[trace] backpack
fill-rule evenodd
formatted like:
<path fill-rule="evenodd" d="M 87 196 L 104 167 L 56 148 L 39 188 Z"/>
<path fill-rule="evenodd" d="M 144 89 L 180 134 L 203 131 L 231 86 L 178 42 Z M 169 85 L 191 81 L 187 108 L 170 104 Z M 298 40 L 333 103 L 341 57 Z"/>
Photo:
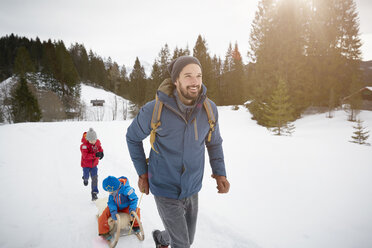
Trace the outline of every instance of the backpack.
<path fill-rule="evenodd" d="M 150 143 L 153 150 L 157 153 L 159 152 L 155 150 L 154 145 L 155 140 L 156 136 L 156 132 L 158 128 L 161 124 L 160 119 L 163 106 L 163 102 L 159 100 L 159 99 L 156 93 L 155 102 L 155 103 L 152 115 L 151 124 Z M 207 97 L 203 103 L 203 105 L 206 111 L 210 128 L 209 130 L 207 142 L 210 142 L 212 133 L 214 131 L 215 123 L 215 119 L 212 107 L 210 102 L 208 98 Z"/>

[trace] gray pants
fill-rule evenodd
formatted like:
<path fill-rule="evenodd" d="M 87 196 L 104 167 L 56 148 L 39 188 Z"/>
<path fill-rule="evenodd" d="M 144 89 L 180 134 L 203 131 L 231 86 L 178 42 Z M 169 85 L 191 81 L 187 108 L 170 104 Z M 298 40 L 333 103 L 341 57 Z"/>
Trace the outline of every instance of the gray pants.
<path fill-rule="evenodd" d="M 155 200 L 159 214 L 165 228 L 165 230 L 160 233 L 157 238 L 159 242 L 163 245 L 168 245 L 170 244 L 172 248 L 189 248 L 193 242 L 195 234 L 196 228 L 197 217 L 198 209 L 198 194 L 193 195 L 193 196 L 179 200 L 156 196 L 155 195 Z"/>

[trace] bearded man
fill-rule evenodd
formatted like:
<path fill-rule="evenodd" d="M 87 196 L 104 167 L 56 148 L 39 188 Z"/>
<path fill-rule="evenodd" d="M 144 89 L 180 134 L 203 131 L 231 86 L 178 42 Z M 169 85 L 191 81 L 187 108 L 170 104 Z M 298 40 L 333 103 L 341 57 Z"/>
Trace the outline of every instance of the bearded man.
<path fill-rule="evenodd" d="M 157 247 L 187 248 L 193 243 L 196 229 L 198 206 L 198 193 L 201 189 L 204 171 L 205 147 L 207 147 L 212 173 L 212 177 L 216 180 L 218 193 L 228 193 L 230 186 L 226 175 L 222 144 L 219 128 L 217 106 L 206 97 L 207 90 L 202 81 L 202 70 L 201 65 L 197 58 L 189 56 L 181 56 L 170 63 L 168 68 L 171 78 L 165 80 L 160 86 L 157 92 L 157 100 L 152 101 L 143 106 L 128 128 L 126 137 L 129 152 L 139 178 L 138 185 L 141 192 L 149 194 L 149 190 L 154 196 L 159 214 L 165 228 L 164 232 L 156 229 L 152 234 Z M 147 164 L 142 141 L 152 132 L 156 132 Z M 163 105 L 159 122 L 160 126 L 155 130 L 151 127 L 152 117 L 159 100 Z M 203 105 L 206 100 L 210 107 L 212 114 Z M 213 127 L 211 127 L 209 114 L 214 116 Z"/>

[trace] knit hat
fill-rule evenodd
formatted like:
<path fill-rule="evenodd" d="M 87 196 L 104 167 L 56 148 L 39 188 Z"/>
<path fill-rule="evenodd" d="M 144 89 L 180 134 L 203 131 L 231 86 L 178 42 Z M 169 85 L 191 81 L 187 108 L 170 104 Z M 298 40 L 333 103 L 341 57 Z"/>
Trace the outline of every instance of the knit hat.
<path fill-rule="evenodd" d="M 112 176 L 109 176 L 103 180 L 103 188 L 105 191 L 112 192 L 116 191 L 120 186 L 120 182 L 117 178 Z"/>
<path fill-rule="evenodd" d="M 92 129 L 94 128 L 90 128 L 88 132 L 86 134 L 86 139 L 89 141 L 93 141 L 97 140 L 97 136 L 95 131 Z"/>
<path fill-rule="evenodd" d="M 183 68 L 189 64 L 196 64 L 200 66 L 200 68 L 202 68 L 200 63 L 198 59 L 194 57 L 190 56 L 181 56 L 171 62 L 168 66 L 168 72 L 170 73 L 171 77 L 172 83 L 176 82 L 177 79 L 179 75 Z"/>

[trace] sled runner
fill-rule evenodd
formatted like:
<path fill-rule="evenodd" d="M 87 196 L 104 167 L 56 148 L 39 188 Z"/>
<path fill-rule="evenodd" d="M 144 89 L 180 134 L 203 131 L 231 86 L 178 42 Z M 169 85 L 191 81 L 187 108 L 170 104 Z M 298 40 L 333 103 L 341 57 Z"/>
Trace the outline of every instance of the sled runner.
<path fill-rule="evenodd" d="M 116 246 L 118 242 L 120 237 L 126 236 L 130 235 L 135 234 L 140 241 L 143 241 L 145 237 L 143 227 L 141 222 L 139 218 L 133 210 L 131 213 L 137 221 L 139 225 L 139 232 L 134 232 L 132 223 L 131 223 L 129 214 L 121 212 L 115 215 L 117 218 L 116 225 L 114 220 L 110 217 L 108 221 L 110 228 L 109 234 L 113 237 L 111 240 L 107 240 L 110 248 L 112 248 Z M 108 197 L 100 198 L 95 201 L 96 206 L 98 210 L 97 216 L 97 220 L 107 206 Z"/>

